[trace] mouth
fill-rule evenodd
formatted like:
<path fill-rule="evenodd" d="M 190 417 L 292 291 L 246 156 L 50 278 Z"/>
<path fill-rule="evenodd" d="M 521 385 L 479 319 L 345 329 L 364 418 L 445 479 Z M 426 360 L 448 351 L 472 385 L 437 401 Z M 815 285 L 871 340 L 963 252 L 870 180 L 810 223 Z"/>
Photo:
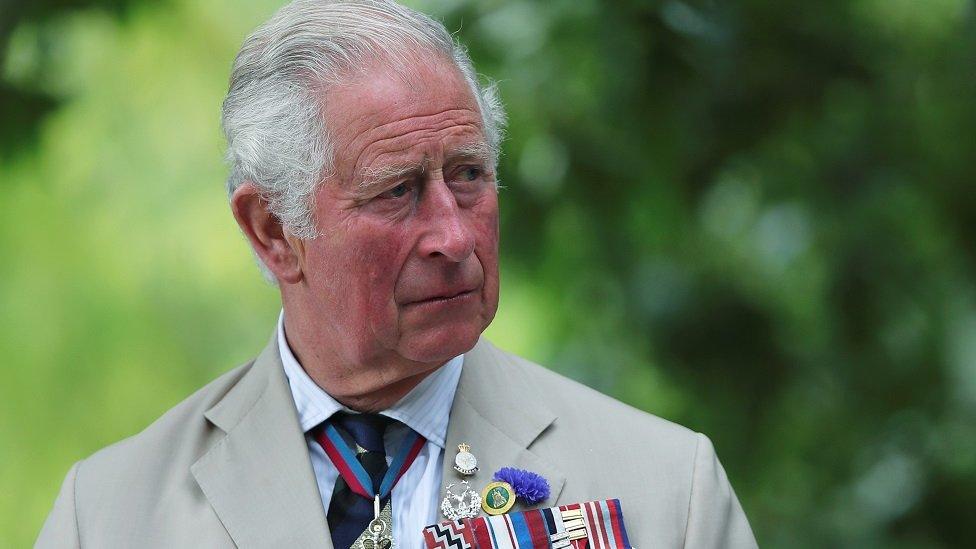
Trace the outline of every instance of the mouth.
<path fill-rule="evenodd" d="M 456 291 L 432 296 L 422 299 L 409 302 L 404 305 L 408 306 L 431 305 L 450 304 L 463 301 L 475 295 L 478 288 Z"/>

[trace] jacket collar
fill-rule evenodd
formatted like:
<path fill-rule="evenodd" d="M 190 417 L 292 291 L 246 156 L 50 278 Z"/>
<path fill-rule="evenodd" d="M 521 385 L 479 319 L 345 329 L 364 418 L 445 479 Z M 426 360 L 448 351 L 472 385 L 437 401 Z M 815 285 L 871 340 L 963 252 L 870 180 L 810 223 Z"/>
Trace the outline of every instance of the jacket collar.
<path fill-rule="evenodd" d="M 566 478 L 555 466 L 529 449 L 532 444 L 556 419 L 556 415 L 541 403 L 532 376 L 516 358 L 499 350 L 486 340 L 482 338 L 475 347 L 466 354 L 461 376 L 451 411 L 442 475 L 442 492 L 451 483 L 466 479 L 474 490 L 479 491 L 492 480 L 492 475 L 501 467 L 514 467 L 538 473 L 550 482 L 551 496 L 537 506 L 544 507 L 555 505 Z M 478 461 L 479 471 L 470 477 L 463 477 L 453 469 L 457 446 L 467 442 Z"/>
<path fill-rule="evenodd" d="M 244 547 L 299 546 L 317 546 L 331 549 L 331 540 L 305 440 L 282 367 L 276 342 L 273 338 L 240 381 L 204 416 L 227 434 L 191 467 L 194 477 L 235 544 Z"/>
<path fill-rule="evenodd" d="M 332 549 L 325 515 L 306 446 L 274 336 L 240 381 L 204 415 L 214 425 L 227 434 L 191 467 L 192 474 L 232 539 L 239 546 L 319 546 Z M 510 466 L 536 472 L 549 480 L 552 495 L 539 506 L 554 506 L 566 478 L 556 467 L 527 448 L 550 426 L 557 417 L 537 400 L 529 371 L 521 364 L 483 339 L 467 354 L 450 414 L 444 458 L 441 491 L 450 483 L 463 479 L 453 468 L 457 445 L 467 442 L 478 459 L 480 471 L 466 480 L 479 492 L 499 467 Z"/>

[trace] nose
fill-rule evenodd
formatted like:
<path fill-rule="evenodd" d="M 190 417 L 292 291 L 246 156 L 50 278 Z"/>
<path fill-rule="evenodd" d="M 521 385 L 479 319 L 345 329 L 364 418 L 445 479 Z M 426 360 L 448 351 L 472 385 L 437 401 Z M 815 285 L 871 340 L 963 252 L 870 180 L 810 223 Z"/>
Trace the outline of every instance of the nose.
<path fill-rule="evenodd" d="M 460 207 L 454 194 L 441 177 L 434 177 L 426 184 L 420 206 L 420 220 L 424 225 L 424 232 L 419 244 L 419 251 L 422 257 L 433 258 L 443 258 L 453 262 L 462 262 L 474 252 L 475 240 L 473 232 L 466 222 L 465 210 Z"/>

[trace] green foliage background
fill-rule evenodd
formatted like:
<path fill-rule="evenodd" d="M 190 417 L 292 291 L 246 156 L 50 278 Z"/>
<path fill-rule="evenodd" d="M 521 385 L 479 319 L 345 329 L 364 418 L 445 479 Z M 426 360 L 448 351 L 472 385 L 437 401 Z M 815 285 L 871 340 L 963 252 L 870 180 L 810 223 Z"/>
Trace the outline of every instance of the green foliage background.
<path fill-rule="evenodd" d="M 711 435 L 763 547 L 973 547 L 976 486 L 976 5 L 967 0 L 735 1 L 622 0 L 476 1 L 423 0 L 410 3 L 443 19 L 469 47 L 482 72 L 499 81 L 512 118 L 503 162 L 503 293 L 500 314 L 488 333 L 496 342 L 640 407 Z M 255 354 L 271 333 L 278 309 L 276 291 L 261 281 L 225 204 L 218 113 L 233 55 L 246 34 L 280 4 L 271 0 L 7 0 L 0 13 L 0 546 L 30 546 L 71 463 L 140 429 L 205 382 Z"/>

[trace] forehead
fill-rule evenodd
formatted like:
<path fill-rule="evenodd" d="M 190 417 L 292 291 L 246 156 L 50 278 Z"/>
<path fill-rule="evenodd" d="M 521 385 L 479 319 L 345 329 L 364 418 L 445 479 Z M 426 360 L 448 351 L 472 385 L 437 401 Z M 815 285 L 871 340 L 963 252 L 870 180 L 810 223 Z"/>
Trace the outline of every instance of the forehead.
<path fill-rule="evenodd" d="M 479 108 L 470 88 L 457 68 L 450 62 L 434 58 L 413 62 L 407 67 L 396 69 L 386 65 L 378 64 L 361 71 L 341 85 L 332 87 L 326 93 L 325 115 L 332 131 L 337 169 L 341 172 L 368 166 L 380 157 L 409 152 L 411 148 L 442 145 L 447 141 L 468 141 L 483 140 L 483 125 Z"/>

